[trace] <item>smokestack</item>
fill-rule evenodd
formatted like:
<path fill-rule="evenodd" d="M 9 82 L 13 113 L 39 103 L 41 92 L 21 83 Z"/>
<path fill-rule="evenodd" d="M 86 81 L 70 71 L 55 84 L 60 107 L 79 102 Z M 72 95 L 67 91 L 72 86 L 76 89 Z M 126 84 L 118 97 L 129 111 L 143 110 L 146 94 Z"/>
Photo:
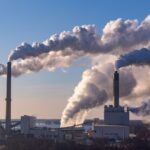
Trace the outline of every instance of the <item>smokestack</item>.
<path fill-rule="evenodd" d="M 7 83 L 6 96 L 7 94 L 6 101 L 6 135 L 9 136 L 11 131 L 11 62 L 8 62 L 7 65 Z"/>
<path fill-rule="evenodd" d="M 119 105 L 119 75 L 118 71 L 115 71 L 114 74 L 113 84 L 114 96 L 114 107 L 118 107 Z"/>

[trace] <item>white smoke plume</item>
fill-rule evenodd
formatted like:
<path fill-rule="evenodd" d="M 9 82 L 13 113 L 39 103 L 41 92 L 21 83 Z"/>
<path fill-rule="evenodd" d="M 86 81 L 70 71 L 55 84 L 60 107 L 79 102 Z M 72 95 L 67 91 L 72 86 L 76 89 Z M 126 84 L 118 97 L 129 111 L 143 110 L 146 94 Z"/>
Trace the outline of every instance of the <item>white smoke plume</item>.
<path fill-rule="evenodd" d="M 78 26 L 74 27 L 72 31 L 65 31 L 59 34 L 55 34 L 53 35 L 48 39 L 42 43 L 34 43 L 31 45 L 27 43 L 24 43 L 11 52 L 9 58 L 10 61 L 18 59 L 24 59 L 30 57 L 36 57 L 44 53 L 48 53 L 52 51 L 65 51 L 66 49 L 70 49 L 73 51 L 83 51 L 86 53 L 107 53 L 114 50 L 118 49 L 129 50 L 133 49 L 135 47 L 142 46 L 149 44 L 150 40 L 150 16 L 147 16 L 139 25 L 137 20 L 128 20 L 120 19 L 120 18 L 113 21 L 108 22 L 105 27 L 104 26 L 102 37 L 96 30 L 96 26 L 94 25 L 86 25 Z"/>
<path fill-rule="evenodd" d="M 70 49 L 75 52 L 76 51 L 85 51 L 87 54 L 88 52 L 93 53 L 98 52 L 101 46 L 100 44 L 100 40 L 101 40 L 99 35 L 96 31 L 96 29 L 95 25 L 81 25 L 83 26 L 78 26 L 74 27 L 72 31 L 65 31 L 59 34 L 55 34 L 51 36 L 50 37 L 50 38 L 46 40 L 42 43 L 34 43 L 31 45 L 27 43 L 23 43 L 22 45 L 18 47 L 10 53 L 9 59 L 10 61 L 20 59 L 25 59 L 29 57 L 37 57 L 42 54 L 44 53 L 48 53 L 52 51 L 65 51 L 66 49 Z"/>
<path fill-rule="evenodd" d="M 93 69 L 85 71 L 82 76 L 82 79 L 76 88 L 75 88 L 73 96 L 70 99 L 69 97 L 68 103 L 66 107 L 63 112 L 61 120 L 61 126 L 63 127 L 81 123 L 83 120 L 85 116 L 84 116 L 87 112 L 89 110 L 97 106 L 104 104 L 108 98 L 108 96 L 105 89 L 101 87 L 95 82 L 101 82 L 102 78 L 106 79 L 105 75 L 97 70 L 93 68 Z M 77 118 L 77 116 L 80 116 L 80 119 Z M 93 78 L 96 76 L 97 73 L 97 78 Z M 101 77 L 101 78 L 98 77 L 102 76 Z M 92 75 L 93 74 L 95 75 Z"/>
<path fill-rule="evenodd" d="M 127 51 L 130 51 L 137 48 L 148 47 L 150 42 L 150 16 L 148 16 L 139 24 L 137 20 L 125 20 L 120 18 L 112 21 L 108 22 L 104 28 L 101 36 L 98 32 L 95 25 L 87 25 L 77 26 L 72 29 L 72 31 L 63 31 L 62 33 L 53 35 L 48 39 L 41 43 L 34 43 L 31 45 L 27 43 L 24 43 L 16 48 L 17 49 L 12 50 L 9 56 L 9 61 L 13 61 L 15 67 L 14 68 L 13 75 L 16 76 L 20 75 L 24 73 L 32 72 L 36 72 L 42 69 L 54 70 L 61 67 L 67 67 L 71 65 L 73 61 L 80 57 L 84 55 L 91 54 L 112 53 L 116 55 L 121 54 Z M 1 70 L 0 74 L 4 74 L 5 70 Z M 67 59 L 70 59 L 70 61 L 66 61 L 66 56 L 67 57 L 72 57 Z M 64 58 L 65 65 L 64 66 L 63 59 Z M 33 68 L 32 62 L 35 66 Z"/>
<path fill-rule="evenodd" d="M 135 66 L 146 65 L 150 65 L 150 50 L 145 48 L 140 49 L 142 50 L 136 50 L 126 54 L 120 56 L 120 57 L 116 62 L 116 68 L 119 69 L 119 68 L 131 65 L 137 65 Z"/>
<path fill-rule="evenodd" d="M 73 62 L 75 60 L 81 56 L 83 56 L 82 52 L 80 52 L 72 53 L 71 50 L 69 50 L 64 53 L 62 51 L 52 52 L 54 51 L 47 53 L 49 54 L 43 54 L 38 57 L 27 58 L 23 60 L 24 59 L 20 59 L 16 61 L 12 61 L 12 75 L 15 77 L 17 77 L 21 75 L 21 74 L 34 72 L 38 72 L 43 69 L 45 69 L 49 71 L 53 71 L 57 68 L 69 67 Z M 6 65 L 0 64 L 0 73 L 1 75 L 5 75 L 7 72 Z"/>
<path fill-rule="evenodd" d="M 147 16 L 139 25 L 137 20 L 125 20 L 121 19 L 121 18 L 114 21 L 111 21 L 108 23 L 107 24 L 103 30 L 103 35 L 101 40 L 102 40 L 103 45 L 105 45 L 105 48 L 112 49 L 118 49 L 119 47 L 119 53 L 123 51 L 125 51 L 123 52 L 131 50 L 138 48 L 146 47 L 149 45 L 150 39 L 150 29 L 149 31 L 150 25 L 150 16 Z"/>

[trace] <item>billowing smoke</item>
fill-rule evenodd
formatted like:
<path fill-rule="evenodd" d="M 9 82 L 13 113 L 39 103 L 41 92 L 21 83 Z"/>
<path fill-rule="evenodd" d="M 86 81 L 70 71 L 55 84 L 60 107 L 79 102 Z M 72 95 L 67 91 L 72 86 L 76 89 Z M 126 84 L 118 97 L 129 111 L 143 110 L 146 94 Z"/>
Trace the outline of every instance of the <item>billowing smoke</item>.
<path fill-rule="evenodd" d="M 129 66 L 130 65 L 134 65 L 138 66 L 143 65 L 150 65 L 150 50 L 145 48 L 140 49 L 142 50 L 136 50 L 126 54 L 119 56 L 121 57 L 117 60 L 116 64 L 116 68 L 119 69 L 121 67 Z"/>
<path fill-rule="evenodd" d="M 54 70 L 58 68 L 64 67 L 68 67 L 77 59 L 83 56 L 98 54 L 107 53 L 111 53 L 116 55 L 121 54 L 127 51 L 130 51 L 137 48 L 148 47 L 150 42 L 150 16 L 148 16 L 139 24 L 137 20 L 125 20 L 120 18 L 112 21 L 108 22 L 104 28 L 101 36 L 98 32 L 95 25 L 87 25 L 77 26 L 72 29 L 72 31 L 65 31 L 59 34 L 54 34 L 48 39 L 41 43 L 34 43 L 32 44 L 24 43 L 16 48 L 15 50 L 12 50 L 9 56 L 9 61 L 13 61 L 12 64 L 12 68 L 14 76 L 18 76 L 24 73 L 37 72 L 43 69 Z M 5 70 L 1 70 L 0 74 L 4 74 Z"/>
<path fill-rule="evenodd" d="M 117 49 L 130 50 L 134 47 L 142 46 L 149 44 L 150 40 L 150 16 L 149 16 L 145 18 L 145 19 L 139 26 L 137 20 L 129 20 L 117 19 L 106 24 L 105 28 L 104 26 L 102 37 L 96 30 L 96 26 L 94 25 L 86 25 L 78 26 L 74 27 L 72 31 L 65 31 L 59 34 L 55 34 L 53 35 L 48 39 L 42 43 L 34 43 L 31 45 L 27 43 L 24 43 L 11 52 L 9 59 L 10 60 L 24 59 L 30 57 L 36 57 L 44 53 L 48 53 L 52 51 L 65 51 L 66 49 L 70 49 L 73 51 L 83 51 L 86 53 L 106 53 Z"/>
<path fill-rule="evenodd" d="M 129 69 L 125 69 L 125 70 L 120 71 L 120 80 L 119 85 L 120 89 L 119 93 L 120 91 L 120 96 L 123 97 L 130 95 L 133 91 L 134 87 L 135 88 L 137 84 L 137 82 L 133 74 Z"/>
<path fill-rule="evenodd" d="M 106 79 L 107 79 L 104 74 L 93 68 L 93 69 L 85 71 L 82 76 L 82 79 L 76 88 L 75 88 L 73 96 L 69 98 L 68 103 L 66 107 L 63 112 L 61 120 L 61 125 L 62 127 L 80 123 L 83 122 L 85 115 L 87 112 L 89 110 L 97 106 L 99 106 L 105 103 L 108 98 L 107 91 L 95 82 L 102 82 L 99 80 Z M 80 119 L 77 117 L 80 116 Z"/>
<path fill-rule="evenodd" d="M 12 74 L 14 77 L 18 77 L 20 75 L 25 73 L 38 72 L 42 69 L 45 69 L 49 71 L 53 71 L 57 68 L 68 67 L 73 63 L 73 61 L 77 59 L 78 57 L 83 55 L 82 52 L 79 52 L 73 53 L 69 50 L 64 53 L 63 55 L 61 51 L 53 52 L 54 51 L 47 53 L 49 54 L 43 54 L 38 57 L 26 58 L 25 60 L 21 59 L 20 59 L 16 61 L 12 61 Z M 6 74 L 6 65 L 1 64 L 0 67 L 0 74 Z"/>
<path fill-rule="evenodd" d="M 61 122 L 61 126 L 63 127 L 81 123 L 83 122 L 88 111 L 90 111 L 92 108 L 97 107 L 102 105 L 107 102 L 106 101 L 110 99 L 113 100 L 112 79 L 114 71 L 114 65 L 111 63 L 102 63 L 102 56 L 101 58 L 101 62 L 98 63 L 100 64 L 95 65 L 90 69 L 87 70 L 83 72 L 82 79 L 75 89 L 73 95 L 69 98 L 68 103 L 64 110 L 62 114 Z M 120 95 L 121 97 L 125 97 L 132 93 L 133 90 L 136 85 L 136 81 L 133 75 L 129 70 L 130 69 L 125 69 L 127 70 L 120 71 L 120 84 L 121 88 L 120 91 Z M 108 59 L 111 56 L 107 56 Z M 80 116 L 80 118 L 77 117 Z"/>
<path fill-rule="evenodd" d="M 48 53 L 52 51 L 64 51 L 68 49 L 69 49 L 75 52 L 76 51 L 85 51 L 87 54 L 88 52 L 93 53 L 97 52 L 101 49 L 100 40 L 101 40 L 99 35 L 96 31 L 96 29 L 95 25 L 81 25 L 83 26 L 78 26 L 74 27 L 72 31 L 65 31 L 59 34 L 55 34 L 53 35 L 48 39 L 42 43 L 34 43 L 31 45 L 27 43 L 23 43 L 23 44 L 12 51 L 9 57 L 9 60 L 25 59 L 29 57 L 37 57 L 42 54 L 44 53 Z"/>
<path fill-rule="evenodd" d="M 68 67 L 76 60 L 81 57 L 85 56 L 92 57 L 92 62 L 95 56 L 99 55 L 104 54 L 106 55 L 105 60 L 99 60 L 98 65 L 94 65 L 91 69 L 85 71 L 81 80 L 77 87 L 76 87 L 72 96 L 69 100 L 67 105 L 63 112 L 61 123 L 63 127 L 71 122 L 75 123 L 82 122 L 87 112 L 94 107 L 99 106 L 104 104 L 107 100 L 112 98 L 112 78 L 114 69 L 114 65 L 111 63 L 115 60 L 111 60 L 108 65 L 104 65 L 104 61 L 108 59 L 107 55 L 113 54 L 114 57 L 120 54 L 123 54 L 134 49 L 148 48 L 150 45 L 150 16 L 148 16 L 139 24 L 137 20 L 125 20 L 120 18 L 113 21 L 108 22 L 104 28 L 101 36 L 97 31 L 95 25 L 86 25 L 78 26 L 74 27 L 72 31 L 65 31 L 59 34 L 54 34 L 48 39 L 41 43 L 34 43 L 32 44 L 24 43 L 11 52 L 9 56 L 9 61 L 12 61 L 12 73 L 15 77 L 25 73 L 36 72 L 40 71 L 42 69 L 46 69 L 52 71 L 58 68 L 64 67 Z M 120 74 L 123 86 L 121 86 L 120 93 L 122 97 L 129 96 L 133 94 L 137 94 L 136 81 L 133 74 L 127 69 L 120 71 Z M 5 76 L 6 72 L 6 66 L 2 64 L 0 66 L 0 74 Z"/>
<path fill-rule="evenodd" d="M 141 106 L 137 107 L 130 107 L 129 110 L 133 113 L 139 116 L 146 116 L 150 115 L 150 99 L 147 100 L 143 102 L 142 102 Z"/>

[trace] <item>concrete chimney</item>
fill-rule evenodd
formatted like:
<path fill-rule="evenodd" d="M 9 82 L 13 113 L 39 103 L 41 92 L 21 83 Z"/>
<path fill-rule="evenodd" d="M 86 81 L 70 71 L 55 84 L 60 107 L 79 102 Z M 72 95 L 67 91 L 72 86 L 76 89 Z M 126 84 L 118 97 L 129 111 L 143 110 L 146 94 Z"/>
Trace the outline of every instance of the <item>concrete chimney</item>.
<path fill-rule="evenodd" d="M 114 98 L 114 107 L 118 107 L 119 105 L 119 75 L 118 71 L 115 71 L 114 74 L 113 84 Z"/>
<path fill-rule="evenodd" d="M 8 62 L 7 65 L 7 80 L 6 95 L 7 95 L 6 100 L 6 135 L 9 136 L 11 131 L 11 62 Z"/>

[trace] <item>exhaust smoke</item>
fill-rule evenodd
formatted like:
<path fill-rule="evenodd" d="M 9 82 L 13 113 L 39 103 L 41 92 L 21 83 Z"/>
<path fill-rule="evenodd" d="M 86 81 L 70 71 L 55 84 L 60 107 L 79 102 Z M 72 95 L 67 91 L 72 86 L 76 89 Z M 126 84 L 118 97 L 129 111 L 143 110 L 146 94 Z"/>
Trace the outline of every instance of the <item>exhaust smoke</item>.
<path fill-rule="evenodd" d="M 115 54 L 113 55 L 123 54 L 128 51 L 139 48 L 148 47 L 150 42 L 150 16 L 148 16 L 139 24 L 137 20 L 125 20 L 120 18 L 107 23 L 104 28 L 102 34 L 98 33 L 95 25 L 87 25 L 77 26 L 72 29 L 72 31 L 64 31 L 59 34 L 55 34 L 51 36 L 48 39 L 41 43 L 34 43 L 32 44 L 24 43 L 19 46 L 15 49 L 11 51 L 8 59 L 12 62 L 12 75 L 17 76 L 26 73 L 37 72 L 42 69 L 46 69 L 51 71 L 63 67 L 68 67 L 77 59 L 83 56 L 99 54 Z M 5 68 L 1 68 L 0 74 L 5 74 Z"/>
<path fill-rule="evenodd" d="M 130 107 L 129 110 L 133 113 L 139 116 L 146 116 L 150 115 L 150 99 L 147 100 L 143 102 L 142 103 L 139 107 Z"/>
<path fill-rule="evenodd" d="M 140 66 L 145 65 L 150 65 L 150 50 L 145 48 L 140 49 L 142 50 L 136 50 L 126 54 L 119 56 L 121 57 L 117 60 L 116 64 L 116 68 L 119 69 L 119 68 L 131 65 L 139 66 L 142 65 Z"/>
<path fill-rule="evenodd" d="M 93 65 L 91 69 L 85 71 L 81 80 L 78 85 L 75 89 L 73 94 L 69 100 L 67 105 L 63 112 L 62 116 L 61 125 L 64 126 L 68 124 L 72 119 L 76 124 L 79 120 L 83 120 L 89 110 L 93 108 L 104 104 L 108 100 L 113 98 L 112 89 L 112 78 L 114 70 L 114 66 L 112 63 L 114 60 L 110 58 L 110 63 L 107 62 L 109 56 L 112 55 L 115 57 L 119 54 L 124 54 L 131 51 L 132 54 L 133 49 L 141 49 L 144 47 L 148 49 L 150 42 L 150 16 L 148 16 L 140 23 L 136 20 L 125 20 L 120 18 L 112 21 L 108 22 L 104 28 L 102 34 L 98 33 L 95 25 L 86 25 L 78 26 L 74 27 L 72 31 L 65 31 L 59 34 L 55 34 L 51 36 L 48 39 L 41 43 L 34 43 L 32 44 L 24 43 L 20 46 L 19 46 L 14 50 L 12 50 L 9 56 L 9 59 L 12 63 L 12 75 L 16 77 L 22 74 L 26 73 L 37 72 L 42 69 L 46 69 L 52 71 L 58 68 L 67 67 L 73 64 L 74 61 L 81 57 L 85 56 L 89 58 L 93 61 L 98 54 L 100 58 L 105 57 L 99 60 L 98 65 Z M 137 78 L 139 78 L 138 73 L 133 73 L 128 69 L 120 71 L 120 84 L 124 84 L 120 88 L 120 96 L 125 97 L 135 94 L 136 96 L 138 90 L 137 87 Z M 0 75 L 6 75 L 7 71 L 5 64 L 0 64 Z M 123 66 L 117 63 L 117 69 Z M 106 66 L 105 62 L 109 63 Z M 101 54 L 105 54 L 105 56 Z"/>

